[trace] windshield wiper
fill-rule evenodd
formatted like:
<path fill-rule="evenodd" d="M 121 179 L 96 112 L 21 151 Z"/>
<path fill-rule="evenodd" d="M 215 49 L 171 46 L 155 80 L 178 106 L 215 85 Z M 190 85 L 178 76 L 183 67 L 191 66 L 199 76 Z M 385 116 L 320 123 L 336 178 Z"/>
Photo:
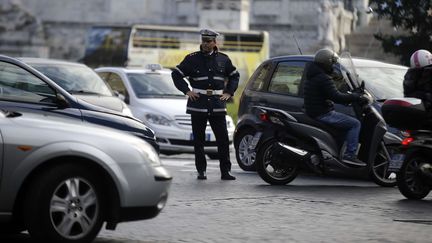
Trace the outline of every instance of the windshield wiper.
<path fill-rule="evenodd" d="M 69 90 L 68 92 L 72 94 L 92 94 L 101 95 L 100 93 L 88 91 L 82 90 Z"/>

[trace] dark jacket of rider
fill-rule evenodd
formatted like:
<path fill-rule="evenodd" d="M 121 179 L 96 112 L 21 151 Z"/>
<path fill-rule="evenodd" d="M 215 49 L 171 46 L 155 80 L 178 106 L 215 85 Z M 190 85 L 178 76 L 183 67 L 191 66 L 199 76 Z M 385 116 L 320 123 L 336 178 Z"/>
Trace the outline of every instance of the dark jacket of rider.
<path fill-rule="evenodd" d="M 422 100 L 424 105 L 430 116 L 432 115 L 432 65 L 422 67 L 418 68 L 410 68 L 407 72 L 404 77 L 403 85 L 404 91 L 404 97 L 410 97 L 417 98 Z"/>
<path fill-rule="evenodd" d="M 312 62 L 306 65 L 303 79 L 305 80 L 303 91 L 304 91 L 304 106 L 306 114 L 313 118 L 314 118 L 327 113 L 334 109 L 334 103 L 348 104 L 361 99 L 360 94 L 354 93 L 341 93 L 336 87 L 332 77 L 333 70 L 326 70 L 320 63 Z"/>

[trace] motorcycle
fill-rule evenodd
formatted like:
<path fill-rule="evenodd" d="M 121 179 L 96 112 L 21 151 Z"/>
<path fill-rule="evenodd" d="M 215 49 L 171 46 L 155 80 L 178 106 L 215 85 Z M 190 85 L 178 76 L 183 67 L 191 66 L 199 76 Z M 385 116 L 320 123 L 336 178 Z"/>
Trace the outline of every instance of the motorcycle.
<path fill-rule="evenodd" d="M 253 138 L 250 149 L 257 151 L 256 158 L 257 172 L 263 180 L 272 185 L 284 185 L 295 179 L 300 171 L 304 170 L 323 175 L 340 175 L 364 178 L 371 178 L 378 185 L 389 187 L 396 185 L 396 175 L 391 169 L 398 165 L 396 148 L 402 139 L 391 133 L 387 132 L 387 126 L 381 115 L 372 104 L 372 97 L 364 88 L 364 82 L 359 84 L 349 53 L 341 56 L 347 64 L 340 67 L 344 70 L 343 75 L 355 92 L 360 92 L 369 96 L 369 102 L 365 104 L 353 104 L 354 110 L 362 125 L 359 141 L 358 158 L 365 163 L 360 165 L 342 159 L 346 146 L 344 142 L 345 131 L 341 131 L 310 118 L 304 112 L 291 112 L 273 108 L 260 106 L 255 107 L 258 111 L 260 119 L 266 124 Z"/>
<path fill-rule="evenodd" d="M 432 129 L 431 122 L 428 118 L 421 100 L 412 98 L 402 98 L 400 99 L 391 99 L 386 101 L 383 105 L 383 115 L 386 121 L 393 126 L 402 129 L 411 129 L 406 132 L 406 136 L 401 144 L 401 150 L 405 152 L 405 157 L 400 167 L 394 169 L 397 173 L 397 186 L 402 195 L 409 199 L 422 199 L 428 195 L 432 188 Z"/>

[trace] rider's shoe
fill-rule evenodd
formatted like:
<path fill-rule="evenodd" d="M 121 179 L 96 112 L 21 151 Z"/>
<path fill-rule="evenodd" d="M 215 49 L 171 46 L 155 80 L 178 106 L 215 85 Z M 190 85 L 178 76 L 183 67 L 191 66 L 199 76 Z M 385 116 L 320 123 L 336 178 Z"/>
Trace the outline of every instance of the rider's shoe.
<path fill-rule="evenodd" d="M 347 164 L 352 165 L 363 167 L 365 167 L 367 164 L 364 162 L 360 160 L 354 155 L 345 155 L 343 158 L 343 162 Z"/>
<path fill-rule="evenodd" d="M 420 168 L 420 169 L 423 174 L 424 175 L 428 177 L 428 179 L 432 179 L 432 165 L 428 163 L 423 163 L 425 164 L 421 164 L 419 168 Z"/>

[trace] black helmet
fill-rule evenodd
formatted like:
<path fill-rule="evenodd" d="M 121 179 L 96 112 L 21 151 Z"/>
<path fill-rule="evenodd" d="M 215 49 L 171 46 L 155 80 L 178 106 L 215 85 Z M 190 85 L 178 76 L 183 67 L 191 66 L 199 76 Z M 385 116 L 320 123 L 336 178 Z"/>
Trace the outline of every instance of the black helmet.
<path fill-rule="evenodd" d="M 324 48 L 319 50 L 315 53 L 314 62 L 321 64 L 326 70 L 331 70 L 333 65 L 334 64 L 338 62 L 339 57 L 333 50 L 326 48 Z"/>

